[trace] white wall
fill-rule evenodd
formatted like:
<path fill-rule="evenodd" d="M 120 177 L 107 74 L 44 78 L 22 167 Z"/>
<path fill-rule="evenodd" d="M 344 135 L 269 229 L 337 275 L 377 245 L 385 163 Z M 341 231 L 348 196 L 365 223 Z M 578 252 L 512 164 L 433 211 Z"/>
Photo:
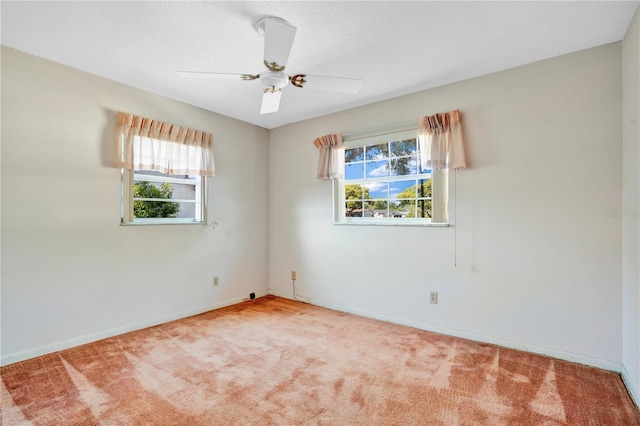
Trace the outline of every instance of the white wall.
<path fill-rule="evenodd" d="M 640 407 L 640 229 L 638 211 L 640 207 L 640 52 L 640 9 L 638 9 L 622 44 L 623 86 L 623 255 L 623 376 L 630 392 Z"/>
<path fill-rule="evenodd" d="M 318 304 L 425 328 L 561 357 L 616 370 L 622 360 L 621 311 L 622 218 L 606 216 L 605 211 L 622 208 L 621 45 L 616 43 L 458 83 L 274 129 L 270 133 L 270 285 L 273 293 L 291 297 L 290 269 L 297 270 L 297 296 Z M 457 173 L 457 225 L 447 228 L 337 226 L 332 224 L 331 183 L 315 180 L 317 154 L 311 140 L 327 133 L 358 131 L 406 121 L 458 108 L 462 113 L 470 168 Z M 439 291 L 439 305 L 429 305 L 427 293 L 432 290 Z M 457 246 L 457 264 L 454 268 L 454 250 Z"/>
<path fill-rule="evenodd" d="M 2 362 L 7 363 L 151 324 L 240 301 L 251 292 L 268 293 L 268 197 L 268 134 L 267 130 L 3 47 L 2 52 L 2 314 Z M 117 110 L 212 132 L 218 177 L 213 178 L 214 202 L 218 226 L 215 230 L 202 225 L 129 227 L 120 226 L 120 169 L 110 168 Z M 220 276 L 220 287 L 212 288 L 212 276 Z"/>

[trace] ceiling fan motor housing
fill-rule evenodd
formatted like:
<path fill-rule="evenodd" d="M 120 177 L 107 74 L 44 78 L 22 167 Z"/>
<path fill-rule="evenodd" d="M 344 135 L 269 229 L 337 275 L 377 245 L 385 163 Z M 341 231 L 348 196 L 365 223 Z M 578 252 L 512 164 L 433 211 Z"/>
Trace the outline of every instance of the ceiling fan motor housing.
<path fill-rule="evenodd" d="M 281 89 L 287 86 L 289 82 L 287 75 L 281 71 L 272 71 L 268 70 L 261 73 L 260 78 L 261 83 L 264 87 L 269 88 Z"/>

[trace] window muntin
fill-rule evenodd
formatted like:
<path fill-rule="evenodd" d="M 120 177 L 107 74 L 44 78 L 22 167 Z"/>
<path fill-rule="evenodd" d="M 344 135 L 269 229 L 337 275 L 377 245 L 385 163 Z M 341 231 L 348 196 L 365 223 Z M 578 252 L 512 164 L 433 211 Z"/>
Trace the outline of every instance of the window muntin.
<path fill-rule="evenodd" d="M 420 166 L 420 154 L 416 131 L 412 131 L 384 136 L 377 136 L 357 141 L 345 141 L 345 179 L 337 179 L 335 188 L 335 223 L 408 224 L 424 225 L 447 222 L 447 180 L 448 174 L 446 170 L 422 170 Z"/>

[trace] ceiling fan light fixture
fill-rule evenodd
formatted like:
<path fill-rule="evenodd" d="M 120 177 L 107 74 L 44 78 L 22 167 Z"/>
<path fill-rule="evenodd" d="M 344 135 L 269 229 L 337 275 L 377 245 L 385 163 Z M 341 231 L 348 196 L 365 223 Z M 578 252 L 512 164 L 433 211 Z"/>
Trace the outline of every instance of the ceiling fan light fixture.
<path fill-rule="evenodd" d="M 287 86 L 289 82 L 287 75 L 281 71 L 277 72 L 268 70 L 261 73 L 259 78 L 261 83 L 264 87 L 269 88 L 281 89 Z"/>

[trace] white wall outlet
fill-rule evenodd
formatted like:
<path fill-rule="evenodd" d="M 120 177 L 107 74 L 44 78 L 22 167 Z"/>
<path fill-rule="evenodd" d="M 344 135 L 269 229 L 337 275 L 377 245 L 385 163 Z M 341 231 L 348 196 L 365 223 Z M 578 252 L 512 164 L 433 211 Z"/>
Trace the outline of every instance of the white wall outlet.
<path fill-rule="evenodd" d="M 219 286 L 219 277 L 217 276 L 216 275 L 213 279 L 213 284 L 214 288 L 215 286 Z"/>
<path fill-rule="evenodd" d="M 430 299 L 429 299 L 431 304 L 437 304 L 438 302 L 438 292 L 432 291 L 430 293 Z"/>
<path fill-rule="evenodd" d="M 297 279 L 297 275 L 295 270 L 292 270 L 291 273 L 291 280 L 295 281 Z"/>

